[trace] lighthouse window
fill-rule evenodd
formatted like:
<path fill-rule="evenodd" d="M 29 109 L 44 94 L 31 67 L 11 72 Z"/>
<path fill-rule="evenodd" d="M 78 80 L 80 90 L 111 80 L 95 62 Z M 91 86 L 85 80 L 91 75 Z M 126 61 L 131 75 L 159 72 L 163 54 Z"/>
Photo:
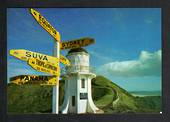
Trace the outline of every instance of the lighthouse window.
<path fill-rule="evenodd" d="M 80 99 L 87 99 L 87 95 L 88 97 L 87 93 L 80 93 Z"/>
<path fill-rule="evenodd" d="M 81 79 L 81 88 L 85 88 L 85 79 L 83 79 L 85 78 Z"/>
<path fill-rule="evenodd" d="M 75 96 L 72 96 L 72 106 L 75 106 Z"/>

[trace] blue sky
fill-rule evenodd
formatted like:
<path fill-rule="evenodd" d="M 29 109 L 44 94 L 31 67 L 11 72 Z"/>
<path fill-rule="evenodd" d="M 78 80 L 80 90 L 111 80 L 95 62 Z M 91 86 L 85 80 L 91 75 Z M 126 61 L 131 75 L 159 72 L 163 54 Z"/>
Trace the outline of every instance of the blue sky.
<path fill-rule="evenodd" d="M 85 37 L 90 37 L 95 39 L 96 43 L 84 48 L 90 53 L 90 65 L 95 68 L 97 74 L 105 76 L 125 89 L 129 91 L 138 90 L 148 91 L 157 90 L 161 90 L 161 53 L 161 9 L 157 8 L 36 8 L 34 9 L 40 12 L 61 35 L 61 40 L 65 41 Z M 16 59 L 9 55 L 9 49 L 25 49 L 45 54 L 52 55 L 53 47 L 53 39 L 35 20 L 29 12 L 29 10 L 24 8 L 8 8 L 7 13 L 7 36 L 8 58 L 8 78 L 14 76 L 22 74 L 43 74 L 32 69 L 23 61 Z M 60 52 L 65 56 L 68 50 Z"/>

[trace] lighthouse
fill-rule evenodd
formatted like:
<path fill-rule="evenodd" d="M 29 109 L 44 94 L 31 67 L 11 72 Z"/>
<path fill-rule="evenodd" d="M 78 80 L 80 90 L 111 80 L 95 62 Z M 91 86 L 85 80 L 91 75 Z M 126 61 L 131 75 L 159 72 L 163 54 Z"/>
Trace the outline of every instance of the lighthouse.
<path fill-rule="evenodd" d="M 80 114 L 87 113 L 101 113 L 101 110 L 95 106 L 94 101 L 93 103 L 92 96 L 91 79 L 96 77 L 96 75 L 95 74 L 91 72 L 89 64 L 89 55 L 87 51 L 85 49 L 81 48 L 77 48 L 75 49 L 71 49 L 68 53 L 66 57 L 70 60 L 71 64 L 71 66 L 67 66 L 65 70 L 65 76 L 64 74 L 65 80 L 65 90 L 64 101 L 60 109 L 60 112 L 64 114 L 69 113 L 76 113 Z"/>

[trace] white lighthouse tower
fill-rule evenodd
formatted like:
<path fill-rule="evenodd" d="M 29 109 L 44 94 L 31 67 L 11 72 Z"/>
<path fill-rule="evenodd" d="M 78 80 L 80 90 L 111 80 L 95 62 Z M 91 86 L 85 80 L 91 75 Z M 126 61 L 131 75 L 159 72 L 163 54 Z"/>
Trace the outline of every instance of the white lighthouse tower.
<path fill-rule="evenodd" d="M 68 113 L 100 113 L 101 111 L 101 110 L 97 108 L 93 102 L 92 98 L 91 83 L 91 79 L 95 77 L 96 77 L 96 75 L 92 73 L 89 67 L 89 55 L 87 51 L 85 49 L 81 48 L 77 48 L 75 49 L 71 49 L 68 53 L 66 57 L 70 60 L 72 66 L 66 67 L 65 82 L 65 93 L 64 100 L 63 104 L 60 109 L 61 113 L 65 114 Z"/>

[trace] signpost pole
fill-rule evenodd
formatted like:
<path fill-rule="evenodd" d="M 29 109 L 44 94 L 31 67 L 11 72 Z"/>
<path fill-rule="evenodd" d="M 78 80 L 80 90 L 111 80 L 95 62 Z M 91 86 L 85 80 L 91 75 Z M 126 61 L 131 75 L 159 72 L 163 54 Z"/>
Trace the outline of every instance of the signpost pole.
<path fill-rule="evenodd" d="M 57 114 L 58 114 L 59 108 L 59 79 L 60 75 L 57 76 L 56 77 L 56 81 L 58 82 L 53 88 L 52 103 L 52 113 Z M 53 54 L 55 58 L 56 56 L 59 60 L 60 54 L 60 43 L 59 42 L 54 40 L 54 51 Z M 58 62 L 58 68 L 59 66 L 60 62 L 59 64 Z M 58 70 L 60 71 L 60 69 Z M 60 72 L 58 73 L 60 74 Z"/>

